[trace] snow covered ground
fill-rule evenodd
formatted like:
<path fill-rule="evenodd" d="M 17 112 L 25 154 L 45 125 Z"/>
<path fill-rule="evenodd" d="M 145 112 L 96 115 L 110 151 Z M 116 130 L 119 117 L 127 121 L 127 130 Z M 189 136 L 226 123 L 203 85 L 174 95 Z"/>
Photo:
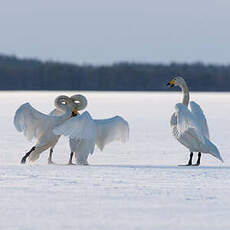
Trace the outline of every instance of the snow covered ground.
<path fill-rule="evenodd" d="M 5 230 L 60 229 L 134 229 L 181 230 L 212 229 L 230 230 L 230 108 L 229 104 L 230 94 L 224 93 L 191 93 L 191 99 L 196 101 L 202 106 L 208 119 L 211 138 L 219 148 L 225 163 L 223 164 L 216 159 L 209 155 L 202 155 L 201 167 L 180 167 L 176 165 L 188 162 L 189 152 L 175 140 L 170 133 L 169 120 L 174 110 L 174 105 L 181 100 L 181 93 L 106 93 L 84 92 L 88 99 L 89 104 L 87 109 L 94 118 L 106 118 L 119 114 L 129 121 L 130 127 L 130 140 L 128 144 L 113 143 L 105 148 L 103 153 L 97 149 L 89 159 L 90 166 L 72 166 L 60 165 L 67 163 L 69 155 L 68 142 L 66 138 L 62 138 L 55 148 L 54 160 L 59 165 L 47 165 L 48 152 L 43 153 L 41 159 L 31 165 L 19 165 L 20 159 L 32 146 L 22 135 L 15 130 L 12 121 L 16 109 L 24 102 L 29 102 L 40 111 L 47 113 L 53 109 L 53 101 L 56 96 L 62 94 L 72 95 L 80 92 L 0 92 L 1 112 L 0 124 L 1 129 L 0 154 L 0 228 Z"/>

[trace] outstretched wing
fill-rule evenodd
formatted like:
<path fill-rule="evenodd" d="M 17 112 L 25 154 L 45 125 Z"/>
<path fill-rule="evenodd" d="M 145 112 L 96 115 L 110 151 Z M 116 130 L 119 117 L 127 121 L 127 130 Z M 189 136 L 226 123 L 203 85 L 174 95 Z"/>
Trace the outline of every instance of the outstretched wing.
<path fill-rule="evenodd" d="M 198 123 L 197 123 L 196 119 L 193 114 L 189 111 L 187 107 L 181 103 L 177 103 L 175 107 L 176 111 L 177 121 L 177 129 L 179 138 L 187 147 L 200 148 L 201 145 L 205 144 L 204 136 L 203 135 Z"/>
<path fill-rule="evenodd" d="M 76 116 L 69 119 L 65 121 L 65 122 L 58 126 L 53 129 L 54 134 L 59 135 L 69 136 L 72 139 L 82 140 L 80 139 L 94 140 L 95 142 L 96 136 L 96 127 L 94 121 L 91 117 L 89 113 L 87 111 L 80 115 Z"/>
<path fill-rule="evenodd" d="M 24 103 L 26 104 L 21 105 L 16 112 L 14 118 L 14 123 L 15 127 L 19 132 L 23 132 L 23 134 L 29 139 L 27 140 L 31 140 L 34 138 L 39 138 L 51 124 L 51 120 L 49 116 L 40 112 L 34 108 L 28 103 Z"/>
<path fill-rule="evenodd" d="M 119 116 L 115 116 L 115 117 L 108 119 L 94 120 L 96 124 L 97 133 L 96 138 L 96 145 L 101 149 L 99 150 L 103 150 L 104 146 L 114 141 L 118 141 L 125 142 L 128 140 L 129 136 L 129 127 L 128 122 L 123 119 L 123 118 Z"/>
<path fill-rule="evenodd" d="M 206 118 L 201 108 L 196 102 L 192 101 L 190 103 L 191 111 L 196 118 L 196 119 L 199 124 L 200 128 L 203 133 L 204 136 L 209 139 L 209 131 Z"/>

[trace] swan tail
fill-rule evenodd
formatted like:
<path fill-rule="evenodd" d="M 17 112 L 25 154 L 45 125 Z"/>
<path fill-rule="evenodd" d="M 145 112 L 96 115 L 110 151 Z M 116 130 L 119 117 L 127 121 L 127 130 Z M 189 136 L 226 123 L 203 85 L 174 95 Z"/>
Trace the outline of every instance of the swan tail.
<path fill-rule="evenodd" d="M 209 148 L 209 152 L 210 154 L 218 159 L 223 163 L 224 163 L 224 161 L 220 154 L 220 153 L 217 147 L 216 148 L 216 144 L 215 146 L 211 141 L 207 140 L 208 142 Z"/>

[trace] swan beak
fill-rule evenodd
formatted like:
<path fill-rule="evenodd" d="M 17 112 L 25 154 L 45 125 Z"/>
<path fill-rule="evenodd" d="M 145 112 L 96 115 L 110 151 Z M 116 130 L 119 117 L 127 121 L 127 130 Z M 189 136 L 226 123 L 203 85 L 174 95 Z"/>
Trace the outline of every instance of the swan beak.
<path fill-rule="evenodd" d="M 75 107 L 73 111 L 74 115 L 75 115 L 79 114 L 78 113 L 76 108 Z"/>
<path fill-rule="evenodd" d="M 175 80 L 172 80 L 166 85 L 172 88 L 174 85 L 175 87 Z"/>

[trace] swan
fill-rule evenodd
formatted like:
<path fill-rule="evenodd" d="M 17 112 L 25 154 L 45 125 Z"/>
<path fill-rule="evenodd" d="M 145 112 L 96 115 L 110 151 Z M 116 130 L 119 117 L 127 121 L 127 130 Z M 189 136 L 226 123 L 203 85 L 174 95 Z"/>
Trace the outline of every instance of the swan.
<path fill-rule="evenodd" d="M 69 138 L 69 143 L 71 151 L 70 162 L 68 163 L 72 163 L 73 152 L 74 154 L 75 152 L 76 162 L 79 165 L 88 165 L 88 161 L 87 161 L 89 154 L 93 154 L 95 145 L 102 151 L 106 145 L 114 141 L 119 140 L 122 142 L 127 142 L 129 135 L 129 127 L 128 122 L 121 117 L 117 116 L 107 119 L 103 119 L 97 120 L 92 118 L 89 112 L 85 111 L 84 113 L 71 118 L 53 129 L 54 134 L 68 136 Z"/>
<path fill-rule="evenodd" d="M 72 117 L 79 115 L 80 115 L 79 111 L 84 110 L 87 106 L 88 103 L 86 97 L 82 95 L 78 94 L 74 95 L 73 94 L 70 98 L 76 105 L 77 103 L 77 113 L 72 113 Z M 63 113 L 63 111 L 62 111 L 57 108 L 56 108 L 50 112 L 50 115 L 59 115 Z M 72 162 L 72 160 L 74 153 L 75 152 L 71 151 L 69 160 L 68 165 L 75 165 Z M 72 146 L 75 141 L 73 139 L 69 139 L 69 145 Z M 52 161 L 51 159 L 52 157 L 52 153 L 51 151 L 49 159 L 49 163 L 53 162 Z"/>
<path fill-rule="evenodd" d="M 185 166 L 199 166 L 201 159 L 201 153 L 205 153 L 210 154 L 218 159 L 223 162 L 223 160 L 218 149 L 210 140 L 209 135 L 209 131 L 206 118 L 200 106 L 196 102 L 192 101 L 190 103 L 190 111 L 188 107 L 189 101 L 189 90 L 187 85 L 185 81 L 182 77 L 176 77 L 170 81 L 167 85 L 171 87 L 176 86 L 180 87 L 182 89 L 183 97 L 182 103 L 175 104 L 175 112 L 171 117 L 170 124 L 174 137 L 182 144 L 189 149 L 190 153 L 190 157 L 188 162 Z M 198 152 L 198 158 L 196 164 L 192 164 L 193 152 Z"/>
<path fill-rule="evenodd" d="M 68 96 L 62 95 L 56 98 L 54 103 L 56 108 L 62 111 L 62 115 L 47 115 L 40 112 L 34 108 L 28 103 L 21 105 L 17 110 L 14 117 L 14 124 L 17 131 L 22 132 L 26 136 L 28 140 L 32 140 L 34 138 L 37 140 L 36 145 L 32 147 L 30 151 L 25 154 L 20 162 L 23 164 L 25 163 L 28 157 L 31 162 L 37 160 L 42 152 L 50 148 L 49 164 L 52 162 L 52 155 L 53 149 L 60 137 L 60 135 L 55 135 L 52 130 L 55 127 L 61 124 L 72 116 L 77 114 L 77 111 L 79 106 L 72 101 Z"/>

